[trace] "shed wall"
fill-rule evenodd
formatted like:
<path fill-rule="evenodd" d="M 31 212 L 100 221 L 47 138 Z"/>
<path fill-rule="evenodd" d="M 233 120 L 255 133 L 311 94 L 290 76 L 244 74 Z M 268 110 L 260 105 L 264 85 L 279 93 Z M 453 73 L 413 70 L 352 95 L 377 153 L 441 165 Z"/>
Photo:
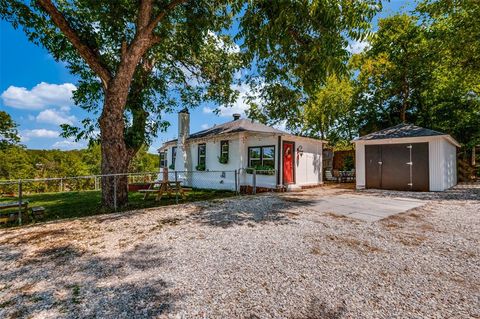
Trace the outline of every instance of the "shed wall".
<path fill-rule="evenodd" d="M 457 184 L 456 146 L 449 142 L 446 138 L 440 136 L 438 137 L 401 138 L 396 139 L 382 140 L 360 141 L 356 142 L 356 157 L 355 161 L 356 167 L 356 185 L 357 189 L 364 189 L 366 184 L 365 171 L 365 145 L 412 143 L 429 142 L 429 185 L 430 191 L 443 191 Z"/>

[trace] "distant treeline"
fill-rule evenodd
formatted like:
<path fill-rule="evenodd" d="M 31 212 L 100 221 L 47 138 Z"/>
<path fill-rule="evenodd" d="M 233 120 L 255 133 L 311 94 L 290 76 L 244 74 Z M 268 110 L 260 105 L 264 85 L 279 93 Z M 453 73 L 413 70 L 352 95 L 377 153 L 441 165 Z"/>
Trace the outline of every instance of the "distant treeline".
<path fill-rule="evenodd" d="M 19 146 L 11 146 L 0 151 L 0 180 L 43 178 L 93 175 L 100 174 L 101 153 L 99 145 L 94 145 L 86 149 L 66 151 L 56 150 L 32 150 Z M 157 155 L 148 153 L 146 147 L 140 149 L 131 164 L 129 172 L 149 172 L 158 170 L 159 160 Z"/>

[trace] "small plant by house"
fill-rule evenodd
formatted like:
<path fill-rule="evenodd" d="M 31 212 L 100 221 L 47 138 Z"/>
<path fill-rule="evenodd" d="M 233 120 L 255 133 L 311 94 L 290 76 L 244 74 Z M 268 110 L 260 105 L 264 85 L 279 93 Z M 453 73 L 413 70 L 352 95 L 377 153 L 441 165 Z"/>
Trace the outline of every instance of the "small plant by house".
<path fill-rule="evenodd" d="M 199 171 L 205 171 L 206 169 L 206 168 L 205 164 L 199 164 L 196 166 L 196 170 Z"/>
<path fill-rule="evenodd" d="M 253 167 L 248 167 L 246 170 L 247 174 L 253 174 L 254 169 L 256 172 L 256 174 L 263 175 L 275 175 L 275 171 L 272 167 L 266 166 L 257 166 Z"/>
<path fill-rule="evenodd" d="M 228 156 L 226 155 L 222 155 L 218 157 L 219 163 L 223 164 L 227 164 L 229 159 L 228 160 Z"/>

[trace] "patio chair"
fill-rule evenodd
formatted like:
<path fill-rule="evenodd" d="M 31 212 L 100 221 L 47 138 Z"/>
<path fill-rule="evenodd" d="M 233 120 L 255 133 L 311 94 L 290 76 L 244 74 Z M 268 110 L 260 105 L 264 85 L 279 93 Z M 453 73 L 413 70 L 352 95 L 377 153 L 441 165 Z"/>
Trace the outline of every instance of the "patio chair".
<path fill-rule="evenodd" d="M 327 171 L 329 170 L 325 171 L 325 175 L 326 181 L 331 181 L 338 182 L 339 180 L 338 176 L 334 176 L 332 173 L 332 171 Z"/>

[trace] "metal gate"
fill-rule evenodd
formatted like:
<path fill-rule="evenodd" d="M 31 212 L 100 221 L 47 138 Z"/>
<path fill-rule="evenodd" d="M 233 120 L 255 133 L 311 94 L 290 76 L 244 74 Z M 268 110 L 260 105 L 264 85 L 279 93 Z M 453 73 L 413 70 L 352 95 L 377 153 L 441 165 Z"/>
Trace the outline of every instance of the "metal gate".
<path fill-rule="evenodd" d="M 365 150 L 366 180 L 366 187 L 382 189 L 399 190 L 429 191 L 429 168 L 428 143 L 412 143 L 410 144 L 396 144 L 366 145 Z"/>

